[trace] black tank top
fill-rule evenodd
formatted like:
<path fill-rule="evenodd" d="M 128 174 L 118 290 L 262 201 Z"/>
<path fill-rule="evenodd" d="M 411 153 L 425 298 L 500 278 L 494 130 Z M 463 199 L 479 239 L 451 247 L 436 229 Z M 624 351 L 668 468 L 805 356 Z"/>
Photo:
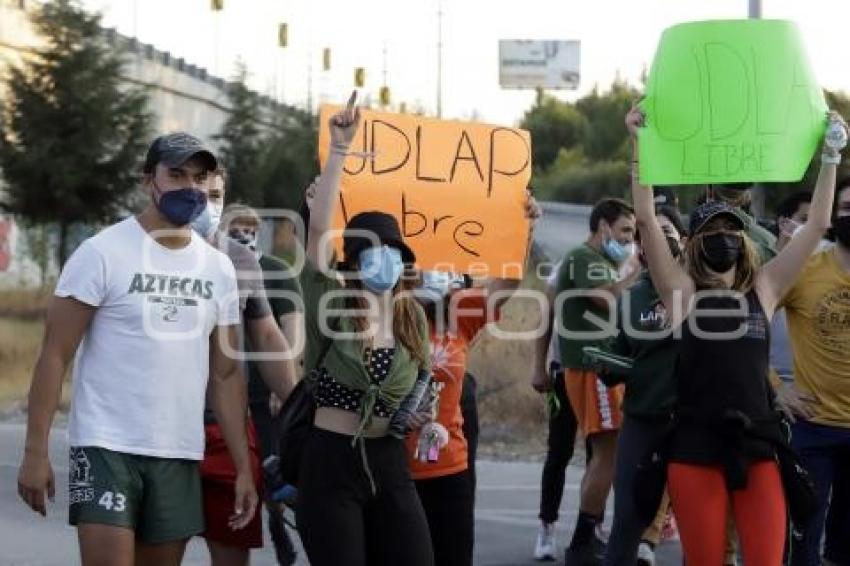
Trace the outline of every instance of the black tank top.
<path fill-rule="evenodd" d="M 744 431 L 749 426 L 763 427 L 776 420 L 768 378 L 769 362 L 769 324 L 756 294 L 753 290 L 744 295 L 728 291 L 702 291 L 694 308 L 682 326 L 682 337 L 676 370 L 678 393 L 677 424 L 672 443 L 671 460 L 689 463 L 726 466 L 727 480 L 745 470 L 748 462 L 773 458 L 774 450 L 770 444 L 747 436 Z M 738 484 L 741 478 L 735 477 L 733 483 Z"/>

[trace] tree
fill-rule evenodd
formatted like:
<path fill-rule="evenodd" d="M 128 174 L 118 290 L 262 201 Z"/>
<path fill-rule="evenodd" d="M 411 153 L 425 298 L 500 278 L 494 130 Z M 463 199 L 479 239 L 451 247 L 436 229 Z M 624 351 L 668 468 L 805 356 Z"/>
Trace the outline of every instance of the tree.
<path fill-rule="evenodd" d="M 0 166 L 6 186 L 0 198 L 0 207 L 37 225 L 56 223 L 59 228 L 58 261 L 62 266 L 67 256 L 66 241 L 71 224 L 109 222 L 127 211 L 137 180 L 140 162 L 148 140 L 150 119 L 145 92 L 122 84 L 123 50 L 109 44 L 100 26 L 100 16 L 86 13 L 74 0 L 55 0 L 45 3 L 33 16 L 34 27 L 46 41 L 21 67 L 11 68 L 7 79 L 8 95 L 5 108 L 0 113 Z"/>
<path fill-rule="evenodd" d="M 629 143 L 623 119 L 633 101 L 638 98 L 638 91 L 624 82 L 615 79 L 608 91 L 602 92 L 597 88 L 573 104 L 539 94 L 536 103 L 525 115 L 522 126 L 530 131 L 535 165 L 533 184 L 540 198 L 592 204 L 604 196 L 621 196 L 627 191 L 629 180 L 627 163 Z"/>
<path fill-rule="evenodd" d="M 303 111 L 292 109 L 277 116 L 277 125 L 270 133 L 261 171 L 265 206 L 297 210 L 303 200 L 304 190 L 319 172 L 317 157 L 318 124 L 315 116 Z"/>
<path fill-rule="evenodd" d="M 227 93 L 230 105 L 230 114 L 221 132 L 214 138 L 222 142 L 220 158 L 227 170 L 227 183 L 228 199 L 255 206 L 264 206 L 261 170 L 265 145 L 264 132 L 261 124 L 262 118 L 262 111 L 258 95 L 246 87 L 247 70 L 243 63 L 238 63 L 235 78 L 227 87 Z"/>
<path fill-rule="evenodd" d="M 543 171 L 553 163 L 561 149 L 568 149 L 582 142 L 588 125 L 587 120 L 573 105 L 562 102 L 551 96 L 546 95 L 539 90 L 535 105 L 526 112 L 520 126 L 532 133 L 532 162 L 536 171 Z"/>
<path fill-rule="evenodd" d="M 228 200 L 258 207 L 297 209 L 303 199 L 303 191 L 318 173 L 317 154 L 317 123 L 314 114 L 285 105 L 279 106 L 273 116 L 265 112 L 257 95 L 246 87 L 247 70 L 239 64 L 234 81 L 228 87 L 230 114 L 221 132 L 215 138 L 223 142 L 220 154 L 228 173 Z"/>
<path fill-rule="evenodd" d="M 586 155 L 592 160 L 628 159 L 628 138 L 623 119 L 630 109 L 633 102 L 639 99 L 640 94 L 635 88 L 620 80 L 615 80 L 607 92 L 600 94 L 596 88 L 590 93 L 576 102 L 575 107 L 586 118 L 588 125 L 582 144 Z"/>

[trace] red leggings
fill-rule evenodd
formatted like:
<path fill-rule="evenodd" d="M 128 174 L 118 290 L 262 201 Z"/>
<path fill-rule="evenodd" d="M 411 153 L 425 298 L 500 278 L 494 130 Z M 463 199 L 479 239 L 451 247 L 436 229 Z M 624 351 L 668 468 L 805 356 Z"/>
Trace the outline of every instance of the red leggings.
<path fill-rule="evenodd" d="M 670 463 L 668 470 L 668 489 L 678 525 L 687 566 L 720 566 L 724 563 L 727 509 L 730 499 L 726 487 L 722 467 L 717 467 Z M 748 566 L 778 566 L 782 564 L 786 530 L 786 505 L 779 471 L 775 462 L 765 461 L 752 464 L 749 469 L 747 488 L 731 492 L 732 510 L 742 550 L 744 563 Z"/>

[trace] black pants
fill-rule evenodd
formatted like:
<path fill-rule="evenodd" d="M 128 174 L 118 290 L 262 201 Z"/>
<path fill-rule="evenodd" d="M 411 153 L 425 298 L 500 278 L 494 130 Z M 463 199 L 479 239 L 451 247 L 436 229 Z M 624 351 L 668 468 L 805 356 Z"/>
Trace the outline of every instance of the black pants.
<path fill-rule="evenodd" d="M 636 508 L 634 490 L 639 465 L 643 463 L 648 455 L 670 431 L 667 422 L 638 419 L 626 415 L 624 418 L 618 439 L 614 485 L 615 503 L 613 525 L 607 548 L 604 564 L 608 566 L 630 566 L 636 563 L 638 549 L 642 535 L 651 522 L 645 522 L 640 519 Z"/>
<path fill-rule="evenodd" d="M 377 489 L 374 495 L 363 462 L 360 443 L 352 447 L 352 437 L 314 428 L 305 444 L 302 459 L 296 516 L 299 533 L 311 566 L 430 566 L 434 563 L 427 521 L 408 469 L 406 450 L 402 441 L 391 437 L 365 440 L 365 449 L 369 467 Z"/>
<path fill-rule="evenodd" d="M 553 384 L 554 391 L 560 404 L 559 411 L 550 414 L 548 440 L 548 448 L 542 474 L 540 510 L 539 517 L 543 522 L 550 523 L 556 522 L 563 495 L 567 467 L 573 455 L 577 428 L 577 421 L 566 394 L 563 369 L 555 372 Z"/>
<path fill-rule="evenodd" d="M 463 420 L 462 429 L 463 434 L 467 442 L 468 456 L 468 469 L 471 479 L 472 490 L 474 496 L 476 485 L 476 464 L 479 433 L 479 423 L 477 403 L 477 382 L 471 373 L 466 372 L 464 378 L 460 402 L 461 411 Z"/>
<path fill-rule="evenodd" d="M 471 475 L 468 470 L 460 473 L 427 480 L 417 480 L 415 484 L 427 518 L 434 552 L 434 562 L 436 566 L 472 566 L 474 539 L 474 491 Z"/>

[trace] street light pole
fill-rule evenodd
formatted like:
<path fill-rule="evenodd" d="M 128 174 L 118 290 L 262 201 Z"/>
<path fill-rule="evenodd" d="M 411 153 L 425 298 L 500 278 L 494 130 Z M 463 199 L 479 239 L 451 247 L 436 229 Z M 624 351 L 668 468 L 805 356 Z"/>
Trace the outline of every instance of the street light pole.
<path fill-rule="evenodd" d="M 751 212 L 756 218 L 765 216 L 765 189 L 763 185 L 759 183 L 755 183 L 751 190 Z M 761 19 L 762 13 L 762 4 L 761 0 L 748 0 L 748 19 Z"/>

